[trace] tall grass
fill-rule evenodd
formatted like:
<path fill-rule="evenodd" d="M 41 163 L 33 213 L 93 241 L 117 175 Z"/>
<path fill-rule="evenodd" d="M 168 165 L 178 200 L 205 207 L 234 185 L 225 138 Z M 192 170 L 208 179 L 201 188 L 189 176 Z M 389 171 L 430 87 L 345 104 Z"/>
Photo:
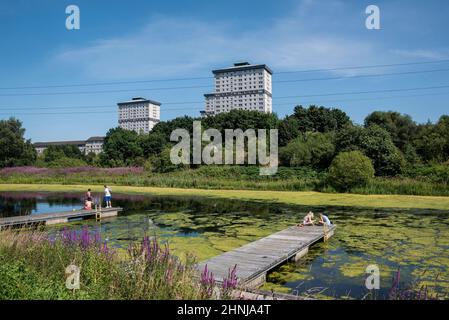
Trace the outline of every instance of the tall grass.
<path fill-rule="evenodd" d="M 403 178 L 377 178 L 373 180 L 366 186 L 352 189 L 350 192 L 360 194 L 400 194 L 404 195 L 437 196 L 449 196 L 449 185 L 445 183 L 438 183 L 423 179 L 418 178 L 414 179 L 405 177 Z"/>
<path fill-rule="evenodd" d="M 276 190 L 302 191 L 314 189 L 322 180 L 316 172 L 305 169 L 280 168 L 276 176 L 260 176 L 258 167 L 203 166 L 197 169 L 189 169 L 166 173 L 129 172 L 123 171 L 115 173 L 98 170 L 87 171 L 69 172 L 59 169 L 48 169 L 44 172 L 39 171 L 35 173 L 29 169 L 27 173 L 23 173 L 19 170 L 0 170 L 0 183 L 33 184 L 83 184 L 87 181 L 91 184 L 111 184 L 129 186 L 178 187 L 178 188 L 233 189 Z"/>
<path fill-rule="evenodd" d="M 326 183 L 326 172 L 317 172 L 308 168 L 295 168 L 279 167 L 276 176 L 260 176 L 258 167 L 252 166 L 202 166 L 196 169 L 184 169 L 172 172 L 162 173 L 145 172 L 140 168 L 124 168 L 106 169 L 85 167 L 64 169 L 21 168 L 8 168 L 0 170 L 0 183 L 25 184 L 81 184 L 98 185 L 107 184 L 129 186 L 139 186 L 177 188 L 185 188 L 251 190 L 296 191 L 316 191 L 332 193 L 337 192 Z M 350 190 L 351 193 L 364 194 L 391 194 L 437 196 L 449 196 L 449 184 L 440 178 L 432 170 L 432 175 L 426 176 L 420 176 L 416 174 L 412 177 L 394 177 L 390 178 L 376 177 L 368 185 Z"/>
<path fill-rule="evenodd" d="M 388 299 L 391 300 L 436 300 L 440 299 L 439 295 L 435 292 L 434 288 L 430 288 L 426 285 L 422 284 L 420 278 L 415 279 L 407 284 L 401 283 L 401 273 L 399 269 L 394 275 L 391 288 L 389 292 Z"/>
<path fill-rule="evenodd" d="M 142 242 L 130 244 L 126 253 L 120 254 L 107 246 L 98 233 L 92 233 L 85 227 L 82 231 L 66 230 L 52 238 L 41 232 L 26 232 L 0 231 L 0 299 L 192 299 L 209 299 L 215 297 L 204 286 L 199 279 L 193 257 L 189 257 L 183 262 L 170 253 L 168 246 L 161 246 L 157 240 L 145 237 Z M 66 281 L 65 269 L 71 264 L 80 267 L 80 290 L 68 290 L 65 285 Z M 222 298 L 226 297 L 226 292 L 218 292 Z"/>

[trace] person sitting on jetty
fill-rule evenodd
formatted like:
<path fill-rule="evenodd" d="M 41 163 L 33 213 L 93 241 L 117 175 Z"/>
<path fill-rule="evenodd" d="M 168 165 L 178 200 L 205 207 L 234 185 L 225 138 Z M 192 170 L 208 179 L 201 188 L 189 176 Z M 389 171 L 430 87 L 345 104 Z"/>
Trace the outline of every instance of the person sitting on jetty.
<path fill-rule="evenodd" d="M 309 226 L 313 226 L 314 224 L 314 219 L 313 221 L 314 216 L 313 212 L 310 211 L 304 218 L 303 221 L 303 223 L 297 225 L 298 227 Z"/>
<path fill-rule="evenodd" d="M 331 225 L 332 227 L 332 224 L 329 218 L 327 218 L 329 217 L 323 214 L 320 214 L 320 219 L 318 223 L 320 225 L 325 225 L 325 224 L 330 227 Z"/>
<path fill-rule="evenodd" d="M 84 208 L 82 209 L 87 210 L 92 210 L 92 201 L 86 199 L 85 201 Z"/>

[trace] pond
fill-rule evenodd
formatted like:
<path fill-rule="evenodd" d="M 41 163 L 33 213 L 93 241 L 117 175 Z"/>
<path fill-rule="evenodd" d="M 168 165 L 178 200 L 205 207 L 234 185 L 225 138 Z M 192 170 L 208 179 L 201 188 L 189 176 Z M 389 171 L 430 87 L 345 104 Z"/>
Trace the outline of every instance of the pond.
<path fill-rule="evenodd" d="M 350 298 L 360 299 L 369 292 L 364 286 L 366 266 L 374 264 L 379 267 L 381 287 L 376 293 L 378 298 L 386 298 L 392 283 L 392 277 L 400 267 L 402 281 L 408 282 L 416 280 L 449 299 L 449 216 L 446 212 L 431 210 L 386 210 L 340 207 L 313 207 L 293 206 L 269 203 L 206 198 L 149 196 L 145 195 L 126 195 L 114 194 L 114 205 L 123 207 L 124 211 L 117 217 L 99 222 L 89 220 L 70 223 L 71 227 L 80 228 L 84 225 L 100 230 L 103 238 L 116 248 L 126 249 L 130 241 L 138 241 L 145 235 L 156 235 L 161 241 L 169 243 L 171 249 L 182 258 L 188 252 L 193 253 L 202 261 L 295 224 L 310 210 L 317 213 L 326 212 L 338 227 L 335 235 L 328 242 L 316 244 L 300 262 L 286 264 L 276 269 L 268 275 L 268 283 L 261 289 L 332 299 Z M 24 193 L 7 192 L 0 194 L 0 217 L 43 213 L 76 209 L 81 207 L 82 195 L 66 193 Z M 63 226 L 47 227 L 49 233 L 57 233 Z"/>

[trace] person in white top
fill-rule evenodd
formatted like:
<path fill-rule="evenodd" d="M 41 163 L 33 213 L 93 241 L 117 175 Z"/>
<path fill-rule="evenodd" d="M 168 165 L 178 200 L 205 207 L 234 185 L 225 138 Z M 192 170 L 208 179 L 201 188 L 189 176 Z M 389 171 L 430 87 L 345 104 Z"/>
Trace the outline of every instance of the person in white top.
<path fill-rule="evenodd" d="M 105 196 L 104 199 L 106 203 L 106 208 L 110 208 L 112 207 L 111 200 L 112 196 L 111 194 L 111 190 L 108 186 L 104 185 L 104 192 Z"/>

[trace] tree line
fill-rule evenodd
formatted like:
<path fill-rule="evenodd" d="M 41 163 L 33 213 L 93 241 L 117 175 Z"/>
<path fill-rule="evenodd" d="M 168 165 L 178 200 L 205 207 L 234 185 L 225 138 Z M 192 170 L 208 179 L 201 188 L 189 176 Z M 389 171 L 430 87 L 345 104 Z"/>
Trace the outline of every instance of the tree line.
<path fill-rule="evenodd" d="M 377 111 L 369 114 L 361 125 L 354 123 L 345 112 L 339 109 L 313 105 L 308 107 L 296 106 L 291 114 L 281 119 L 277 115 L 253 111 L 236 110 L 204 118 L 196 118 L 185 116 L 158 123 L 149 134 L 140 134 L 117 127 L 109 130 L 106 135 L 102 153 L 97 156 L 93 154 L 83 155 L 76 146 L 51 146 L 38 158 L 30 141 L 24 139 L 24 131 L 19 120 L 13 119 L 0 121 L 0 146 L 2 151 L 0 157 L 0 167 L 29 165 L 54 166 L 70 166 L 91 165 L 107 167 L 130 166 L 145 166 L 149 171 L 166 172 L 175 170 L 179 167 L 172 164 L 169 158 L 171 146 L 170 133 L 177 128 L 185 129 L 192 133 L 192 122 L 201 120 L 203 129 L 214 128 L 224 132 L 225 129 L 279 129 L 279 157 L 281 166 L 292 167 L 308 167 L 318 171 L 336 172 L 340 170 L 352 170 L 359 165 L 357 176 L 371 176 L 371 165 L 373 170 L 373 175 L 391 177 L 412 172 L 416 169 L 438 165 L 448 165 L 449 155 L 449 115 L 444 115 L 435 123 L 417 124 L 410 116 L 392 111 Z"/>

